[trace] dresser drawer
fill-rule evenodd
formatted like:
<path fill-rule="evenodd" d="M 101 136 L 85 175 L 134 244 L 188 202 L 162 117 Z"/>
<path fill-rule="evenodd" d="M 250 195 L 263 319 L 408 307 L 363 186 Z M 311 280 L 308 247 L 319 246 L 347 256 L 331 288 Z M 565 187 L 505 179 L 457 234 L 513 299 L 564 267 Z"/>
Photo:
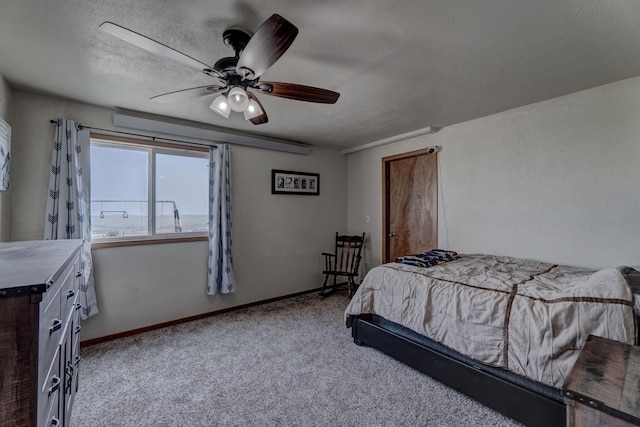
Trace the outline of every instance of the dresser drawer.
<path fill-rule="evenodd" d="M 63 349 L 64 359 L 64 363 L 62 367 L 64 371 L 64 398 L 60 404 L 64 407 L 65 414 L 70 412 L 78 387 L 78 382 L 79 376 L 78 372 L 80 361 L 80 334 L 81 330 L 80 321 L 80 310 L 73 309 L 69 314 L 67 331 Z"/>
<path fill-rule="evenodd" d="M 57 276 L 54 282 L 48 282 L 47 284 L 46 291 L 43 295 L 43 299 L 41 305 L 47 306 L 51 301 L 54 297 L 54 292 L 56 292 L 56 287 L 59 291 L 59 289 L 65 286 L 65 283 L 70 274 L 73 278 L 75 275 L 76 265 L 79 264 L 79 260 L 76 258 L 72 259 Z"/>
<path fill-rule="evenodd" d="M 46 370 L 41 381 L 40 386 L 38 402 L 39 426 L 51 426 L 53 418 L 60 419 L 59 413 L 60 399 L 64 385 L 64 379 L 60 367 L 61 347 L 57 346 L 53 357 L 50 364 Z"/>
<path fill-rule="evenodd" d="M 39 371 L 41 375 L 47 371 L 51 363 L 52 358 L 56 349 L 59 345 L 62 339 L 64 331 L 66 319 L 62 315 L 60 307 L 60 288 L 52 289 L 53 298 L 50 298 L 48 306 L 41 307 L 41 312 L 39 330 Z"/>
<path fill-rule="evenodd" d="M 58 397 L 50 402 L 50 406 L 47 411 L 46 416 L 41 420 L 39 425 L 43 427 L 58 427 L 63 425 L 60 419 L 59 402 L 59 393 Z"/>
<path fill-rule="evenodd" d="M 74 365 L 77 365 L 79 361 L 80 347 L 80 333 L 82 328 L 80 318 L 80 310 L 74 310 L 72 317 L 72 328 L 73 328 L 71 337 L 72 349 L 72 357 L 74 360 Z"/>
<path fill-rule="evenodd" d="M 61 306 L 61 310 L 63 317 L 72 310 L 79 292 L 79 281 L 80 279 L 79 262 L 74 262 L 69 268 L 68 274 L 65 275 L 61 287 L 62 287 L 60 295 Z"/>

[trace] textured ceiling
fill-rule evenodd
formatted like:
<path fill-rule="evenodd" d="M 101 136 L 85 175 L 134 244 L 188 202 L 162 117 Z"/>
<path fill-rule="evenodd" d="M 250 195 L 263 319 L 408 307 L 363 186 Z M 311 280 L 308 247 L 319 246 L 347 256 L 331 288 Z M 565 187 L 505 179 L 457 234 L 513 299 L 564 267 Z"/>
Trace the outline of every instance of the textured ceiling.
<path fill-rule="evenodd" d="M 46 0 L 0 0 L 0 74 L 15 88 L 48 93 L 98 105 L 165 116 L 321 146 L 348 148 L 431 126 L 445 126 L 630 77 L 640 76 L 640 3 L 636 0 L 437 0 L 339 0 L 262 1 L 200 0 L 173 1 L 165 0 Z M 182 65 L 153 55 L 97 29 L 102 21 L 112 21 L 165 44 L 208 64 L 234 53 L 221 41 L 224 29 L 239 26 L 254 32 L 272 13 L 279 13 L 301 30 L 291 48 L 262 76 L 263 80 L 290 82 L 338 91 L 342 95 L 335 105 L 316 104 L 258 95 L 270 119 L 268 124 L 255 126 L 236 113 L 226 120 L 207 109 L 212 96 L 163 105 L 148 99 L 154 95 L 217 82 L 210 77 Z"/>

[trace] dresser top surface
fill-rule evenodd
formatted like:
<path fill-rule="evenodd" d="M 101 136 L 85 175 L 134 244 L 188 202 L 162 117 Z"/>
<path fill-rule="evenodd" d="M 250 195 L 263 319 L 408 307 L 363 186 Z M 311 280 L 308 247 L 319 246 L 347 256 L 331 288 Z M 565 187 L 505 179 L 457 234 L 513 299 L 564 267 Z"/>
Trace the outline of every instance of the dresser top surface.
<path fill-rule="evenodd" d="M 586 397 L 586 401 L 593 401 L 598 402 L 606 408 L 600 409 L 607 412 L 606 407 L 616 411 L 614 415 L 621 413 L 636 422 L 640 421 L 640 347 L 627 344 L 595 336 L 589 336 L 569 377 L 564 386 L 566 396 L 569 391 L 572 397 L 577 397 L 572 393 Z"/>
<path fill-rule="evenodd" d="M 10 289 L 28 286 L 45 285 L 52 280 L 55 280 L 79 249 L 81 244 L 81 240 L 54 240 L 7 242 L 0 243 L 0 290 Z"/>

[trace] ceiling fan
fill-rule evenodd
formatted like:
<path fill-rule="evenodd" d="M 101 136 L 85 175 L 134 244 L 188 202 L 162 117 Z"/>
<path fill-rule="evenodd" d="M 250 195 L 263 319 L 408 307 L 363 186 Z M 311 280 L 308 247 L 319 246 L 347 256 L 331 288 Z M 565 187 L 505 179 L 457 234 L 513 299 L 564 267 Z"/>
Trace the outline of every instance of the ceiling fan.
<path fill-rule="evenodd" d="M 223 32 L 223 42 L 235 51 L 235 56 L 219 59 L 212 67 L 172 48 L 126 28 L 110 22 L 104 22 L 99 26 L 101 30 L 152 53 L 160 55 L 196 69 L 217 80 L 218 84 L 185 89 L 154 96 L 152 100 L 163 103 L 175 102 L 218 93 L 209 108 L 228 119 L 231 111 L 243 112 L 246 119 L 257 125 L 269 122 L 267 115 L 254 92 L 289 99 L 309 102 L 335 104 L 341 94 L 325 89 L 291 83 L 275 82 L 261 82 L 259 77 L 282 56 L 293 42 L 298 33 L 297 27 L 275 13 L 261 25 L 253 36 L 239 29 L 229 29 Z"/>

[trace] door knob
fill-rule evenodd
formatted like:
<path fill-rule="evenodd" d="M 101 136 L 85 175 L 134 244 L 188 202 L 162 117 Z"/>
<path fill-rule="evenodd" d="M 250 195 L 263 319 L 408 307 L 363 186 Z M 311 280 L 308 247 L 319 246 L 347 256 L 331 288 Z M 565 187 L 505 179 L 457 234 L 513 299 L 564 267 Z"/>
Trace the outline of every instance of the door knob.
<path fill-rule="evenodd" d="M 396 235 L 396 233 L 392 232 L 388 234 L 388 237 L 395 237 Z"/>

